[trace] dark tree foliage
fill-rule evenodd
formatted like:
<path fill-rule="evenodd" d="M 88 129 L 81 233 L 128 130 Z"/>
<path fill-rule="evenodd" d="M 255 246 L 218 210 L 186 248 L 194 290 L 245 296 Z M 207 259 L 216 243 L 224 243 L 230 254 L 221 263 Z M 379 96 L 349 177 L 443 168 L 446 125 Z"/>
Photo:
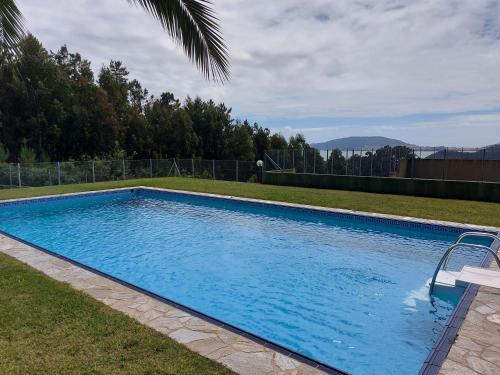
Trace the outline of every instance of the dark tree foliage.
<path fill-rule="evenodd" d="M 20 44 L 19 52 L 13 59 L 0 56 L 0 132 L 1 158 L 15 163 L 21 159 L 21 150 L 33 151 L 38 161 L 49 160 L 55 161 L 118 157 L 139 158 L 181 157 L 188 158 L 252 160 L 263 157 L 264 151 L 270 147 L 287 148 L 288 142 L 279 134 L 271 134 L 270 130 L 255 123 L 251 125 L 247 120 L 241 121 L 231 118 L 231 109 L 222 104 L 189 97 L 182 103 L 171 93 L 166 91 L 158 97 L 150 96 L 137 80 L 129 78 L 129 73 L 121 61 L 112 61 L 94 77 L 90 62 L 77 53 L 71 53 L 65 45 L 55 53 L 46 51 L 35 37 L 28 35 Z"/>

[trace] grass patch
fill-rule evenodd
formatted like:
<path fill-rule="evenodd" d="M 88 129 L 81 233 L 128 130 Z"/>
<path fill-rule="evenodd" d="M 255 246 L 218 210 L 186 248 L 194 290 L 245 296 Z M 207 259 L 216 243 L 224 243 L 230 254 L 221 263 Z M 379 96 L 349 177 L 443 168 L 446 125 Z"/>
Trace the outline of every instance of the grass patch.
<path fill-rule="evenodd" d="M 184 178 L 155 178 L 72 185 L 0 190 L 0 199 L 4 199 L 85 191 L 141 185 L 245 197 L 347 209 L 363 211 L 408 216 L 500 227 L 500 203 L 419 197 L 334 190 L 279 186 Z"/>
<path fill-rule="evenodd" d="M 0 374 L 48 373 L 159 374 L 228 374 L 233 373 L 224 367 L 191 351 L 186 347 L 91 298 L 65 284 L 58 282 L 0 252 Z"/>

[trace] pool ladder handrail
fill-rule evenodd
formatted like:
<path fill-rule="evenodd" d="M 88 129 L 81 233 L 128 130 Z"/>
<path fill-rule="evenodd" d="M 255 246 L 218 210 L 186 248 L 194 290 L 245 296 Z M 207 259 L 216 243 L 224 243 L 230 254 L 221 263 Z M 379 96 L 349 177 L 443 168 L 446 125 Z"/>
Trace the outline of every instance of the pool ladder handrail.
<path fill-rule="evenodd" d="M 500 268 L 500 260 L 498 256 L 495 251 L 491 249 L 491 244 L 490 247 L 482 245 L 466 243 L 462 242 L 463 239 L 469 237 L 483 237 L 495 239 L 492 244 L 496 241 L 500 242 L 500 236 L 485 232 L 466 232 L 461 234 L 455 243 L 449 247 L 441 259 L 437 266 L 430 284 L 429 295 L 432 295 L 438 273 L 443 265 L 443 270 L 445 270 L 449 259 L 451 255 L 456 248 L 462 247 L 466 247 L 485 250 L 491 254 L 494 258 L 499 268 Z"/>

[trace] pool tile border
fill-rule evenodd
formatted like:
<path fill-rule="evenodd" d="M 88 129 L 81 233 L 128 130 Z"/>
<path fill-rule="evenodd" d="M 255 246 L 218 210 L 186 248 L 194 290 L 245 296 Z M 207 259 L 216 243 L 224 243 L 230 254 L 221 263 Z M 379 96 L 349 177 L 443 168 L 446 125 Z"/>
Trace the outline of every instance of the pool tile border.
<path fill-rule="evenodd" d="M 260 206 L 272 206 L 317 213 L 322 213 L 342 218 L 354 218 L 372 222 L 379 222 L 406 227 L 428 230 L 435 230 L 458 234 L 465 231 L 487 231 L 493 233 L 500 233 L 500 228 L 426 219 L 332 208 L 232 196 L 143 186 L 130 187 L 73 193 L 16 199 L 0 201 L 0 206 L 26 204 L 35 201 L 42 201 L 89 196 L 146 191 L 151 193 L 176 194 L 201 197 L 219 200 L 229 200 L 250 203 Z M 282 374 L 322 373 L 343 374 L 344 372 L 301 355 L 252 334 L 231 326 L 191 309 L 113 277 L 52 252 L 0 231 L 0 251 L 23 260 L 2 249 L 2 236 L 29 247 L 33 251 L 38 251 L 49 257 L 64 261 L 82 270 L 93 273 L 97 276 L 120 285 L 185 313 L 191 314 L 191 318 L 197 318 L 228 332 L 237 334 L 241 339 L 247 339 L 263 348 L 262 354 L 268 351 L 273 352 L 274 364 L 271 372 L 264 372 L 271 374 L 277 373 Z M 463 321 L 480 288 L 472 284 L 467 289 L 458 306 L 448 320 L 443 331 L 421 369 L 419 374 L 452 374 L 452 372 L 442 372 L 441 366 L 451 361 L 447 357 Z M 220 359 L 212 358 L 243 374 L 248 370 L 248 352 L 236 352 L 236 357 L 242 357 L 233 362 L 227 363 Z M 277 362 L 284 364 L 300 363 L 291 369 L 280 367 Z M 107 304 L 108 297 L 93 297 Z M 42 265 L 41 269 L 34 267 L 53 277 Z M 199 350 L 193 345 L 195 351 L 203 355 L 203 350 Z M 140 322 L 149 326 L 148 321 L 144 322 L 134 316 Z M 177 341 L 182 342 L 183 338 L 174 337 Z M 259 360 L 255 359 L 255 365 L 259 366 Z M 49 265 L 51 260 L 45 260 Z M 129 315 L 128 312 L 117 309 Z M 243 368 L 234 368 L 243 365 Z M 255 374 L 250 370 L 249 374 Z"/>

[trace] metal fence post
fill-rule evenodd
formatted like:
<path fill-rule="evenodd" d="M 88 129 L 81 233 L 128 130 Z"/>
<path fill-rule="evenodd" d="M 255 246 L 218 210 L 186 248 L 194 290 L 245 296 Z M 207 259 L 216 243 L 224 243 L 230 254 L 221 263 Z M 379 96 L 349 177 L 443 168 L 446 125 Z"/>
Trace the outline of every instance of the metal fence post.
<path fill-rule="evenodd" d="M 152 160 L 150 157 L 149 161 L 150 177 L 151 179 L 153 176 L 153 169 L 152 164 Z"/>
<path fill-rule="evenodd" d="M 334 150 L 332 150 L 331 157 L 331 174 L 334 174 Z"/>
<path fill-rule="evenodd" d="M 95 178 L 95 162 L 93 159 L 92 164 L 92 180 L 95 184 L 96 179 Z"/>
<path fill-rule="evenodd" d="M 328 148 L 326 151 L 326 172 L 328 175 L 328 161 L 329 157 Z"/>
<path fill-rule="evenodd" d="M 415 149 L 413 149 L 413 158 L 411 160 L 412 165 L 411 166 L 411 178 L 414 178 L 415 176 L 415 168 L 416 160 L 415 153 Z"/>
<path fill-rule="evenodd" d="M 483 151 L 482 159 L 481 170 L 481 181 L 485 181 L 484 171 L 485 169 L 485 162 L 486 152 L 486 148 L 484 148 Z"/>
<path fill-rule="evenodd" d="M 17 163 L 17 167 L 18 181 L 18 186 L 21 187 L 22 187 L 21 174 L 21 168 L 20 163 Z"/>
<path fill-rule="evenodd" d="M 391 169 L 392 159 L 392 150 L 393 149 L 389 150 L 389 157 L 388 172 L 388 176 L 392 175 L 391 174 L 391 171 L 392 167 Z"/>
<path fill-rule="evenodd" d="M 345 170 L 345 174 L 348 175 L 348 149 L 346 149 L 346 158 L 345 156 L 346 163 Z"/>
<path fill-rule="evenodd" d="M 362 150 L 360 152 L 360 157 L 359 172 L 359 176 L 363 175 L 362 174 Z"/>
<path fill-rule="evenodd" d="M 295 173 L 295 159 L 294 154 L 294 150 L 292 147 L 292 168 Z"/>
<path fill-rule="evenodd" d="M 213 158 L 212 168 L 213 178 L 215 181 L 215 160 Z"/>
<path fill-rule="evenodd" d="M 9 186 L 11 187 L 13 186 L 12 181 L 12 165 L 13 164 L 9 163 Z"/>
<path fill-rule="evenodd" d="M 61 185 L 61 174 L 60 167 L 60 163 L 58 160 L 57 165 L 58 181 L 58 185 Z"/>
<path fill-rule="evenodd" d="M 307 173 L 306 160 L 306 151 L 307 150 L 303 149 L 303 160 L 304 168 L 303 173 Z"/>
<path fill-rule="evenodd" d="M 370 161 L 370 176 L 373 176 L 373 157 L 374 151 L 372 147 L 372 149 Z"/>
<path fill-rule="evenodd" d="M 316 172 L 316 150 L 314 149 L 312 149 L 313 153 L 313 174 L 317 173 Z"/>
<path fill-rule="evenodd" d="M 191 159 L 192 169 L 192 178 L 196 177 L 195 176 L 195 171 L 194 158 Z"/>
<path fill-rule="evenodd" d="M 126 178 L 125 164 L 125 160 L 123 159 L 122 158 L 122 162 L 123 176 L 124 181 Z"/>
<path fill-rule="evenodd" d="M 238 160 L 236 160 L 236 168 L 235 172 L 236 170 L 235 174 L 236 176 L 236 180 L 238 183 Z"/>
<path fill-rule="evenodd" d="M 443 180 L 446 179 L 446 158 L 447 148 L 445 147 L 443 154 L 443 161 L 442 178 Z"/>

